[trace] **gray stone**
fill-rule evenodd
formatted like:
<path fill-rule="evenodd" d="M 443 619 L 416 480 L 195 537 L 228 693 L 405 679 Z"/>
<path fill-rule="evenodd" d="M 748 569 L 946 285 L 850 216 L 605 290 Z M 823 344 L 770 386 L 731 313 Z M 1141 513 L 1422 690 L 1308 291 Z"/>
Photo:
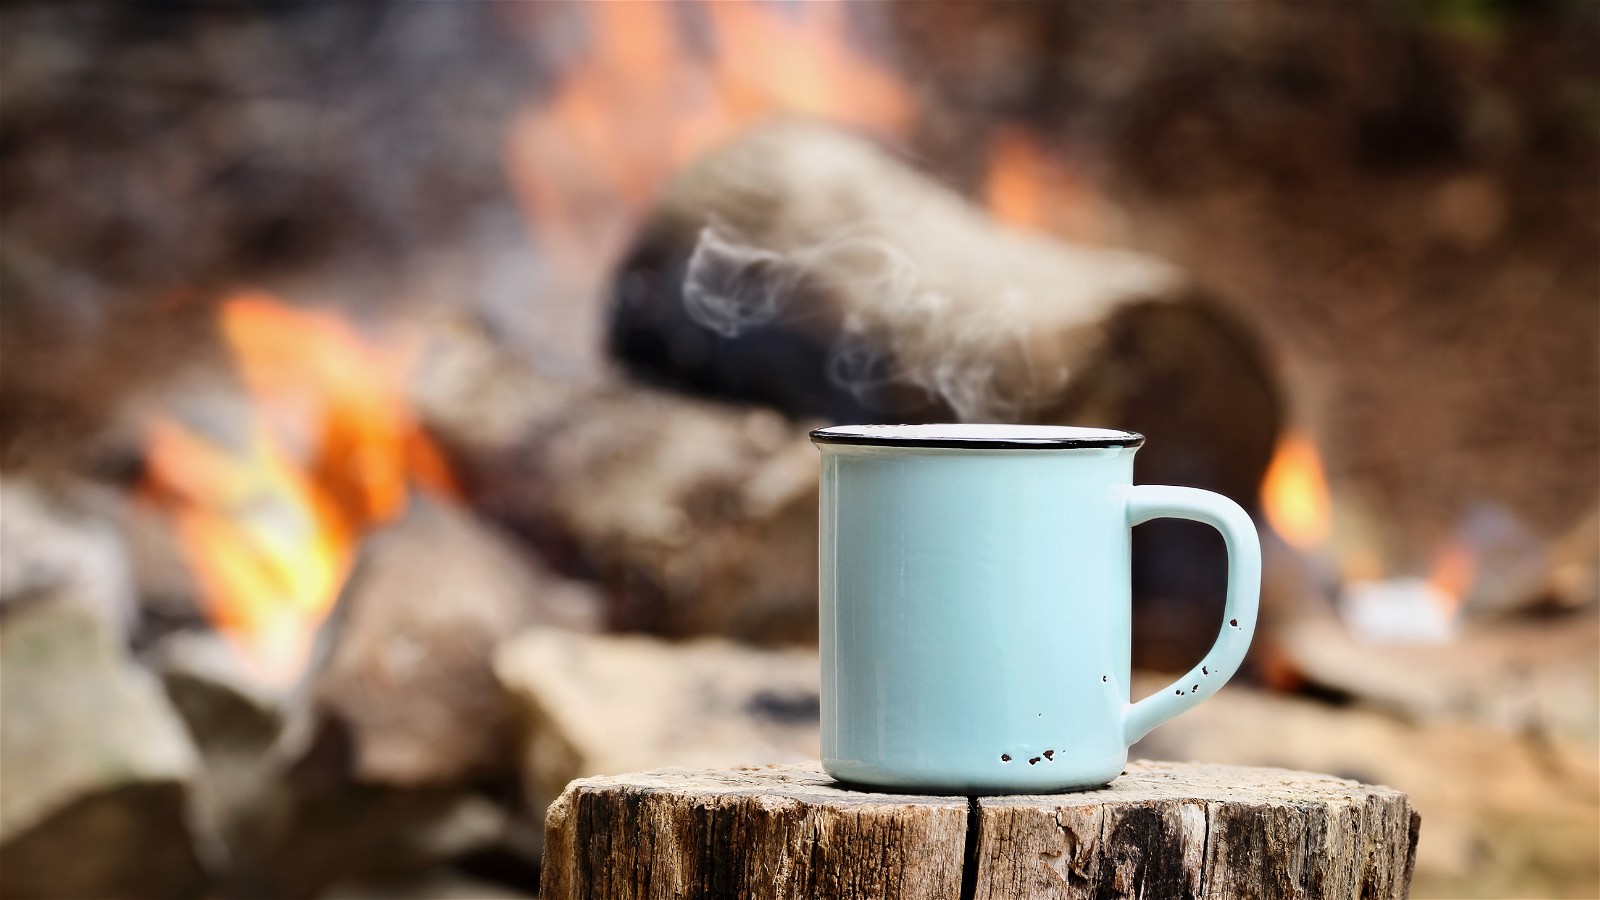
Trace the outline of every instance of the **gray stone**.
<path fill-rule="evenodd" d="M 498 651 L 494 668 L 523 715 L 522 774 L 532 810 L 540 816 L 571 779 L 672 765 L 713 766 L 791 762 L 815 757 L 820 752 L 818 695 L 819 663 L 815 651 L 757 649 L 718 639 L 671 642 L 645 636 L 587 636 L 542 629 L 521 636 Z"/>
<path fill-rule="evenodd" d="M 322 654 L 306 686 L 315 745 L 337 734 L 343 757 L 330 778 L 402 786 L 455 785 L 513 770 L 513 718 L 490 668 L 495 646 L 534 623 L 593 629 L 598 623 L 598 602 L 584 587 L 541 570 L 502 535 L 454 505 L 417 498 L 403 519 L 369 538 L 335 610 L 318 639 Z"/>
<path fill-rule="evenodd" d="M 8 897 L 194 897 L 204 892 L 205 879 L 187 812 L 189 790 L 198 762 L 181 722 L 152 677 L 129 662 L 95 614 L 75 605 L 46 600 L 10 606 L 0 621 L 0 709 L 5 717 L 0 735 L 0 878 L 0 893 Z"/>
<path fill-rule="evenodd" d="M 46 595 L 87 608 L 121 634 L 132 624 L 134 609 L 132 573 L 124 543 L 109 514 L 119 502 L 83 483 L 69 480 L 49 483 L 33 478 L 9 474 L 0 480 L 0 606 Z"/>

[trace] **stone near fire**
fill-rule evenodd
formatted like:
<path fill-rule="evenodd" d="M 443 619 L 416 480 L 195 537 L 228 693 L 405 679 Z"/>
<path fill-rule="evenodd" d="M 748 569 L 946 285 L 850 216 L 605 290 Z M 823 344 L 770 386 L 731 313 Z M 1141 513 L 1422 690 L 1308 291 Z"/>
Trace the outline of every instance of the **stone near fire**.
<path fill-rule="evenodd" d="M 120 501 L 76 480 L 65 478 L 46 480 L 12 474 L 0 479 L 0 609 L 14 602 L 46 596 L 90 610 L 118 634 L 125 634 L 132 626 L 135 613 L 132 575 L 127 549 L 109 514 L 120 512 Z"/>
<path fill-rule="evenodd" d="M 1424 643 L 1369 643 L 1361 641 L 1335 619 L 1305 619 L 1280 628 L 1278 638 L 1287 656 L 1307 682 L 1421 724 L 1460 719 L 1501 730 L 1563 736 L 1600 745 L 1600 618 L 1591 612 L 1533 617 L 1467 620 L 1450 640 Z"/>
<path fill-rule="evenodd" d="M 321 900 L 538 900 L 537 893 L 513 889 L 501 884 L 488 882 L 443 869 L 406 880 L 388 880 L 373 882 L 343 883 L 331 886 Z"/>
<path fill-rule="evenodd" d="M 281 782 L 282 761 L 272 752 L 283 731 L 289 694 L 287 689 L 268 685 L 243 664 L 236 650 L 214 631 L 184 630 L 164 637 L 149 653 L 150 663 L 160 678 L 169 699 L 187 727 L 201 762 L 192 786 L 192 808 L 208 852 L 229 862 L 230 874 L 248 864 L 259 834 L 242 835 L 250 829 L 250 820 L 285 790 Z"/>
<path fill-rule="evenodd" d="M 789 762 L 815 757 L 820 751 L 817 653 L 798 649 L 773 650 L 745 647 L 724 640 L 706 639 L 674 643 L 647 636 L 589 636 L 539 629 L 515 639 L 496 655 L 496 673 L 523 715 L 522 757 L 524 785 L 535 813 L 540 816 L 571 779 L 668 765 L 711 766 Z"/>
<path fill-rule="evenodd" d="M 344 749 L 329 741 L 309 754 L 284 734 L 285 715 L 304 698 L 292 690 L 263 684 L 216 633 L 182 631 L 163 640 L 152 652 L 168 693 L 189 727 L 203 764 L 195 783 L 193 812 L 203 826 L 207 856 L 221 862 L 213 880 L 224 897 L 320 897 L 328 885 L 349 878 L 414 879 L 443 859 L 480 849 L 498 838 L 506 819 L 499 807 L 463 786 L 410 788 L 357 783 L 346 778 L 339 765 L 316 756 Z"/>
<path fill-rule="evenodd" d="M 437 322 L 414 375 L 414 403 L 463 476 L 473 507 L 528 537 L 557 568 L 597 579 L 605 590 L 611 626 L 677 636 L 715 634 L 762 642 L 810 644 L 816 639 L 818 457 L 804 434 L 812 423 L 796 422 L 761 407 L 738 407 L 616 380 L 573 382 L 550 377 L 468 321 Z M 1154 663 L 1186 647 L 1195 651 L 1216 632 L 1225 571 L 1219 543 L 1202 525 L 1154 521 L 1134 531 L 1135 558 L 1148 564 L 1141 569 L 1137 659 Z M 1157 464 L 1138 478 L 1186 482 L 1183 457 L 1197 448 L 1221 460 L 1233 451 L 1222 445 L 1154 443 L 1139 454 Z M 1302 583 L 1286 577 L 1297 563 L 1289 551 L 1276 556 L 1267 583 L 1284 587 L 1264 602 L 1278 618 L 1292 618 L 1292 611 L 1277 608 L 1302 602 Z M 1240 473 L 1212 487 L 1248 493 L 1259 476 L 1252 451 L 1239 454 Z M 1116 375 L 1105 380 L 1104 391 L 1133 391 L 1139 380 Z M 1182 329 L 1171 330 L 1170 343 L 1182 345 Z M 1170 377 L 1187 385 L 1178 365 Z"/>
<path fill-rule="evenodd" d="M 513 720 L 490 668 L 494 649 L 506 638 L 533 624 L 592 629 L 598 622 L 598 606 L 590 590 L 541 571 L 505 537 L 456 505 L 417 497 L 403 519 L 370 537 L 319 640 L 319 659 L 308 685 L 314 728 L 309 755 L 333 741 L 343 748 L 332 763 L 343 770 L 328 775 L 366 783 L 401 785 L 454 784 L 511 770 L 513 763 Z"/>
<path fill-rule="evenodd" d="M 1584 516 L 1551 548 L 1547 567 L 1540 582 L 1530 589 L 1522 606 L 1545 610 L 1575 610 L 1600 608 L 1600 553 L 1595 552 L 1600 543 L 1600 505 Z"/>
<path fill-rule="evenodd" d="M 818 460 L 802 426 L 766 409 L 740 408 L 615 380 L 575 383 L 549 378 L 470 325 L 455 323 L 436 327 L 415 379 L 416 405 L 463 475 L 474 507 L 528 538 L 557 569 L 596 579 L 605 590 L 609 625 L 674 635 L 719 634 L 775 642 L 811 642 L 816 634 Z"/>
<path fill-rule="evenodd" d="M 88 609 L 68 603 L 44 600 L 9 605 L 0 621 L 0 711 L 4 717 L 0 747 L 0 895 L 20 898 L 138 896 L 183 898 L 202 895 L 206 882 L 187 812 L 190 785 L 196 774 L 197 757 L 181 723 L 154 679 L 128 659 L 102 619 Z"/>
<path fill-rule="evenodd" d="M 244 841 L 236 845 L 227 887 L 227 896 L 286 898 L 322 897 L 335 885 L 357 883 L 377 884 L 413 881 L 452 859 L 484 850 L 497 839 L 506 821 L 501 807 L 486 798 L 458 788 L 405 788 L 372 785 L 318 783 L 294 773 L 287 779 L 288 790 L 281 779 L 268 786 L 254 817 L 235 836 Z"/>

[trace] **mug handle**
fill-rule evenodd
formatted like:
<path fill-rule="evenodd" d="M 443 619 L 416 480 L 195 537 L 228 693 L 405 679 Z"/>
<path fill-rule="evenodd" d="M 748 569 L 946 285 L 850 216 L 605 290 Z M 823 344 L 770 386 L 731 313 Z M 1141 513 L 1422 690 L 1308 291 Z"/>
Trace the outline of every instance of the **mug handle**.
<path fill-rule="evenodd" d="M 1130 527 L 1158 518 L 1168 517 L 1200 521 L 1217 529 L 1224 538 L 1229 559 L 1223 628 L 1214 644 L 1197 666 L 1163 689 L 1132 704 L 1125 712 L 1123 731 L 1125 744 L 1132 745 L 1155 727 L 1189 709 L 1216 692 L 1241 667 L 1257 622 L 1261 576 L 1261 554 L 1258 534 L 1248 514 L 1237 503 L 1219 494 L 1194 488 L 1159 485 L 1135 485 L 1127 496 L 1127 518 Z"/>

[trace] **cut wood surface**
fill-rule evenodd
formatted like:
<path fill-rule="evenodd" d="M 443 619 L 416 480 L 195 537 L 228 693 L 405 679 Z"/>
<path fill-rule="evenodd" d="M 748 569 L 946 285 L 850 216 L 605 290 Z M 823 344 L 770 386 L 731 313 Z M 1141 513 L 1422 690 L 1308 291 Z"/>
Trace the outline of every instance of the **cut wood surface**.
<path fill-rule="evenodd" d="M 543 877 L 545 898 L 869 898 L 1190 898 L 1403 897 L 1407 895 L 1419 820 L 1403 792 L 1328 776 L 1278 769 L 1135 762 L 1108 788 L 1071 794 L 972 798 L 878 793 L 843 789 L 813 763 L 724 770 L 671 769 L 574 781 L 548 813 Z"/>

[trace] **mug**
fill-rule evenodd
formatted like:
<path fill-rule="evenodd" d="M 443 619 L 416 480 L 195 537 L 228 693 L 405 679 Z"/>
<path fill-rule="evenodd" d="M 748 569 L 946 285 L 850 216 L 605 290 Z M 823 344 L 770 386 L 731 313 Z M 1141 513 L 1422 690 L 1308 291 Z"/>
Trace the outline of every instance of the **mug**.
<path fill-rule="evenodd" d="M 1256 623 L 1260 577 L 1260 544 L 1250 517 L 1222 495 L 1192 488 L 1132 484 L 1133 458 L 1144 437 L 1131 432 L 1075 426 L 966 425 L 839 426 L 810 432 L 821 451 L 820 602 L 822 765 L 837 781 L 905 791 L 972 794 L 1057 792 L 1106 785 L 1124 770 L 1130 746 L 1153 728 L 1212 695 L 1238 670 Z M 1130 704 L 1131 527 L 1158 517 L 1192 518 L 1220 530 L 1228 550 L 1228 585 L 1220 637 L 1198 665 L 1163 690 Z"/>

